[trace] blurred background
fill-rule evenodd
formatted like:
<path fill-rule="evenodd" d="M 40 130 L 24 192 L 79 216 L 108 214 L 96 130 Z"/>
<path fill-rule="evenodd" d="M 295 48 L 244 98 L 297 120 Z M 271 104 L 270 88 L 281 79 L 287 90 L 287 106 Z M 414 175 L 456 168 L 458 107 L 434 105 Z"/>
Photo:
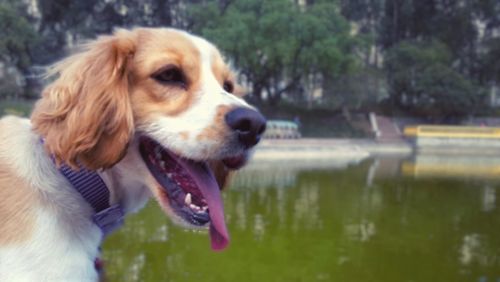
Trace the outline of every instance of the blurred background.
<path fill-rule="evenodd" d="M 129 217 L 124 227 L 105 241 L 104 254 L 109 281 L 259 281 L 500 281 L 500 158 L 500 2 L 496 0 L 188 0 L 0 0 L 0 115 L 10 114 L 27 116 L 44 86 L 43 68 L 65 56 L 78 44 L 119 27 L 166 26 L 185 29 L 208 39 L 219 47 L 238 75 L 238 81 L 248 89 L 247 100 L 261 109 L 269 119 L 268 130 L 251 163 L 237 175 L 224 196 L 227 222 L 233 240 L 229 249 L 221 253 L 210 252 L 207 233 L 188 231 L 172 225 L 153 201 L 139 214 Z"/>
<path fill-rule="evenodd" d="M 197 1 L 173 0 L 98 0 L 80 1 L 58 0 L 0 0 L 0 97 L 4 112 L 6 106 L 25 112 L 27 108 L 14 103 L 37 98 L 44 82 L 40 77 L 43 67 L 66 55 L 75 44 L 120 27 L 147 26 L 168 26 L 186 29 L 209 39 L 219 46 L 238 72 L 240 81 L 248 88 L 248 99 L 258 106 L 272 118 L 300 118 L 305 136 L 365 136 L 369 134 L 362 125 L 365 117 L 357 115 L 371 112 L 396 117 L 420 118 L 427 123 L 445 123 L 452 124 L 472 122 L 475 117 L 496 117 L 498 113 L 500 73 L 500 5 L 496 0 L 421 0 L 341 0 L 244 0 Z"/>

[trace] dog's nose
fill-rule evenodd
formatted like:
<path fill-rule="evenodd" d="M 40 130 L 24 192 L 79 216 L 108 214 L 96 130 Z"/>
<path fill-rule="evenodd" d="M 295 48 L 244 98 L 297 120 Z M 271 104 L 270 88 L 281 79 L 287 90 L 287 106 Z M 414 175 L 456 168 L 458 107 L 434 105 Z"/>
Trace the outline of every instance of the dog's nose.
<path fill-rule="evenodd" d="M 255 145 L 259 142 L 262 134 L 266 128 L 266 120 L 262 114 L 255 110 L 243 107 L 239 107 L 232 110 L 226 114 L 225 119 L 228 126 L 236 132 L 241 143 L 247 148 L 253 147 Z"/>

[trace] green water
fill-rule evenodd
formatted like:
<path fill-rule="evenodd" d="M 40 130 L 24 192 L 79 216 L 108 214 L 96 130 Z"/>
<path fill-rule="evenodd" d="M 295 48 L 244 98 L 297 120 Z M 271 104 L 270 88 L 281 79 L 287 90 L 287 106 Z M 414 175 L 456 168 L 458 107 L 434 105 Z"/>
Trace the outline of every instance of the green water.
<path fill-rule="evenodd" d="M 210 251 L 207 233 L 188 231 L 171 224 L 153 201 L 137 215 L 128 217 L 125 227 L 110 237 L 104 245 L 107 274 L 110 281 L 254 281 L 258 282 L 321 281 L 500 281 L 500 211 L 497 195 L 500 191 L 500 182 L 491 177 L 459 175 L 455 177 L 427 177 L 401 176 L 398 162 L 388 169 L 371 159 L 358 164 L 345 165 L 337 164 L 314 167 L 292 167 L 280 162 L 261 169 L 255 167 L 241 172 L 224 196 L 228 227 L 232 238 L 230 248 L 220 253 Z"/>

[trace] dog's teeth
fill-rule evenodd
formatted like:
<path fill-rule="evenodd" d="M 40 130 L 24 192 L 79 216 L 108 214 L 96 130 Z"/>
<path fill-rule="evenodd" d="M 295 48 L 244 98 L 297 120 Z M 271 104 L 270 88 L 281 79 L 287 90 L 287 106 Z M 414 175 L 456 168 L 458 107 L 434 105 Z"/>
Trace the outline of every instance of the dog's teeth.
<path fill-rule="evenodd" d="M 208 206 L 204 206 L 200 209 L 204 212 L 208 210 Z"/>
<path fill-rule="evenodd" d="M 191 194 L 189 193 L 187 193 L 185 197 L 185 204 L 191 207 L 192 205 L 192 201 Z"/>
<path fill-rule="evenodd" d="M 194 210 L 199 210 L 201 209 L 197 206 L 193 204 L 190 204 L 189 207 Z"/>

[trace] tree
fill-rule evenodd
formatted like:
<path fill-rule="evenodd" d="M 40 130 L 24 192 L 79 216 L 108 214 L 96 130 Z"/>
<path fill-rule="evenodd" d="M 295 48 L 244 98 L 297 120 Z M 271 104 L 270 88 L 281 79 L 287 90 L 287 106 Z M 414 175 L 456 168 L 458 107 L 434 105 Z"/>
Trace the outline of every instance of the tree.
<path fill-rule="evenodd" d="M 485 92 L 472 81 L 450 67 L 452 55 L 445 45 L 437 41 L 427 42 L 404 41 L 391 48 L 388 52 L 386 66 L 389 78 L 388 82 L 390 89 L 390 97 L 392 104 L 413 114 L 428 118 L 433 121 L 456 120 L 469 114 L 473 114 L 486 103 Z"/>
<path fill-rule="evenodd" d="M 325 82 L 325 91 L 329 91 L 335 95 L 328 95 L 328 99 L 323 100 L 323 105 L 328 105 L 329 108 L 340 109 L 346 114 L 350 110 L 357 110 L 375 105 L 387 96 L 387 92 L 384 73 L 377 69 L 372 67 L 365 66 L 354 72 L 341 75 L 336 80 L 329 80 Z"/>
<path fill-rule="evenodd" d="M 484 48 L 484 54 L 482 54 L 480 64 L 481 62 L 481 77 L 484 82 L 493 82 L 500 83 L 500 38 L 492 38 L 485 41 Z"/>
<path fill-rule="evenodd" d="M 500 84 L 500 36 L 498 36 L 498 31 L 500 28 L 500 2 L 493 0 L 483 0 L 476 3 L 475 8 L 478 19 L 483 23 L 484 27 L 482 38 L 481 46 L 477 62 L 479 63 L 476 70 L 475 69 L 477 79 L 484 85 L 489 86 L 494 92 Z"/>
<path fill-rule="evenodd" d="M 379 39 L 386 50 L 403 41 L 428 41 L 437 40 L 446 45 L 452 56 L 456 69 L 463 75 L 478 80 L 480 72 L 478 63 L 481 49 L 482 49 L 481 24 L 485 23 L 487 33 L 497 20 L 497 14 L 489 10 L 500 12 L 500 5 L 493 0 L 473 0 L 461 1 L 439 0 L 387 0 L 385 4 L 385 14 L 381 24 Z"/>
<path fill-rule="evenodd" d="M 37 40 L 37 35 L 29 22 L 23 17 L 19 16 L 18 8 L 12 3 L 5 1 L 0 3 L 0 28 L 2 31 L 2 35 L 0 38 L 0 61 L 3 74 L 1 84 L 1 91 L 0 95 L 20 95 L 22 92 L 21 87 L 23 83 L 25 75 L 29 73 L 29 68 L 32 63 L 32 50 Z"/>
<path fill-rule="evenodd" d="M 376 40 L 379 33 L 384 16 L 384 5 L 387 0 L 341 0 L 341 12 L 351 22 L 355 23 L 357 32 L 364 40 L 366 44 L 364 44 L 362 52 L 365 66 L 378 68 L 380 60 L 380 42 Z"/>
<path fill-rule="evenodd" d="M 184 0 L 145 0 L 141 1 L 131 0 L 110 0 L 106 1 L 98 0 L 75 1 L 63 0 L 37 0 L 40 16 L 34 21 L 39 33 L 43 35 L 43 40 L 36 52 L 37 64 L 49 64 L 64 55 L 61 51 L 61 47 L 66 47 L 101 34 L 111 33 L 114 28 L 120 27 L 129 28 L 137 26 L 152 26 L 156 27 L 163 26 L 184 27 L 185 15 L 183 11 Z"/>
<path fill-rule="evenodd" d="M 27 20 L 19 15 L 14 7 L 8 3 L 0 3 L 0 28 L 2 31 L 2 35 L 0 38 L 0 55 L 2 61 L 11 63 L 24 70 L 30 66 L 31 62 L 31 57 L 30 52 L 37 38 L 35 31 Z"/>
<path fill-rule="evenodd" d="M 252 88 L 253 99 L 261 100 L 265 91 L 271 104 L 277 104 L 285 94 L 296 93 L 297 100 L 304 100 L 304 88 L 307 80 L 314 76 L 321 75 L 328 79 L 349 70 L 353 63 L 352 49 L 356 42 L 349 34 L 349 24 L 339 13 L 338 4 L 327 1 L 302 6 L 286 0 L 250 0 L 246 1 L 226 1 L 224 6 L 217 1 L 208 1 L 190 7 L 190 19 L 197 19 L 192 25 L 194 30 L 217 44 L 232 61 L 235 66 Z"/>

